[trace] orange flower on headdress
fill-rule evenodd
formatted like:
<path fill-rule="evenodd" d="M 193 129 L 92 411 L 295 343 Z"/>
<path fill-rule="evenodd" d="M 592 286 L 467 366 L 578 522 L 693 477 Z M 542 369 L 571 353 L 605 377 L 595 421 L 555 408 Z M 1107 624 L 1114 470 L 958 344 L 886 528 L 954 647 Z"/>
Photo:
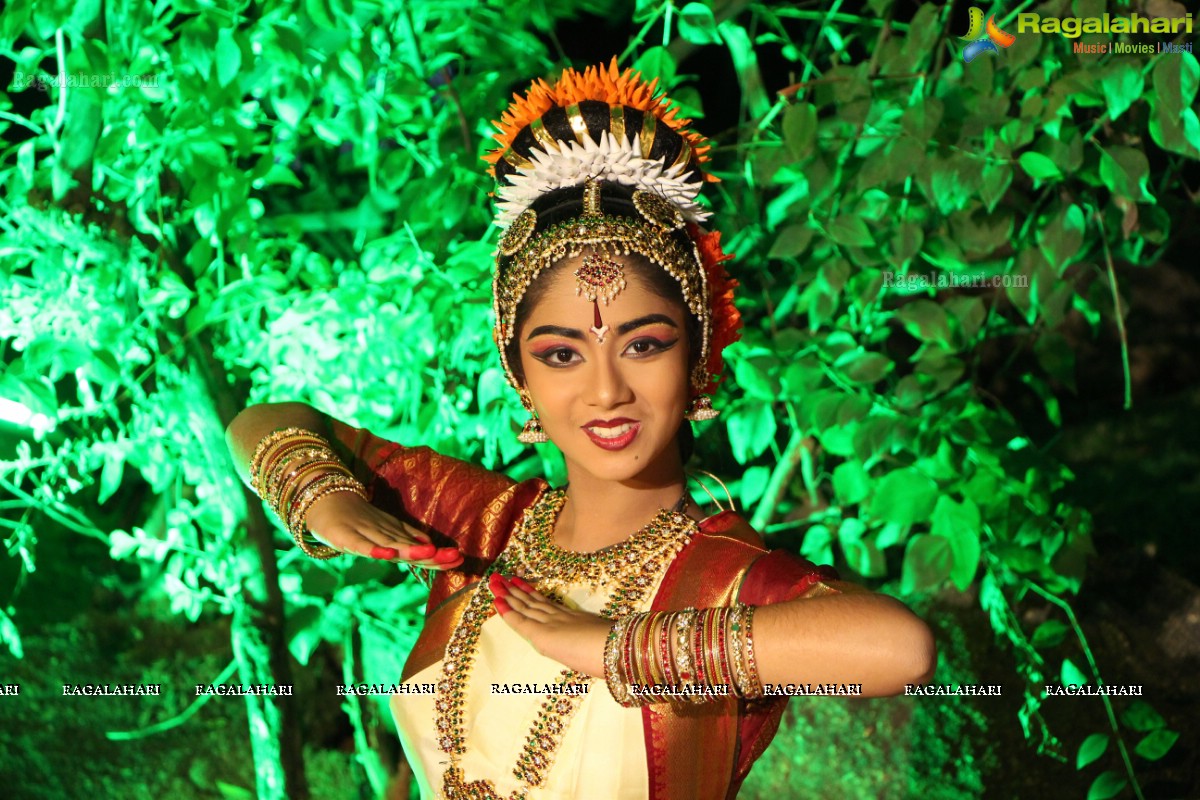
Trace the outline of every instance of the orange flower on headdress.
<path fill-rule="evenodd" d="M 613 105 L 622 105 L 652 114 L 661 122 L 669 126 L 687 141 L 700 164 L 708 160 L 707 152 L 711 149 L 704 136 L 685 128 L 692 120 L 677 117 L 677 110 L 663 94 L 659 93 L 657 77 L 646 84 L 639 73 L 630 68 L 621 73 L 615 56 L 607 67 L 593 65 L 581 72 L 572 68 L 565 69 L 558 81 L 551 85 L 540 79 L 536 80 L 524 96 L 513 94 L 513 102 L 498 121 L 493 122 L 499 132 L 492 136 L 500 146 L 485 155 L 484 159 L 492 165 L 489 171 L 495 176 L 494 166 L 521 131 L 553 108 L 569 106 L 587 100 L 601 101 Z"/>
<path fill-rule="evenodd" d="M 701 394 L 712 395 L 723 380 L 723 349 L 740 338 L 741 316 L 734 303 L 734 291 L 739 284 L 737 280 L 731 277 L 722 264 L 734 257 L 724 252 L 720 244 L 720 231 L 704 232 L 696 224 L 688 224 L 688 233 L 697 246 L 706 275 L 710 299 L 711 333 L 709 347 L 708 370 L 711 377 Z"/>

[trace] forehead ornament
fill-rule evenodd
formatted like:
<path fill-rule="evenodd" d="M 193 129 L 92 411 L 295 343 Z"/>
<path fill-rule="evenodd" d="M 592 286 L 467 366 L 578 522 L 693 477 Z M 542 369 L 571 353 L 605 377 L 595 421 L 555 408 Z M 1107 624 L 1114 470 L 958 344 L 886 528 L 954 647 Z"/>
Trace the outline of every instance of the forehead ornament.
<path fill-rule="evenodd" d="M 606 305 L 614 299 L 627 285 L 623 269 L 619 263 L 591 252 L 583 258 L 582 266 L 573 273 L 576 280 L 576 294 L 582 296 L 589 302 L 601 302 Z"/>
<path fill-rule="evenodd" d="M 583 259 L 582 266 L 573 273 L 576 280 L 576 294 L 593 303 L 594 313 L 594 322 L 589 331 L 596 337 L 598 344 L 603 344 L 610 327 L 602 321 L 599 306 L 600 301 L 606 305 L 620 293 L 627 285 L 623 270 L 619 263 L 590 252 Z"/>

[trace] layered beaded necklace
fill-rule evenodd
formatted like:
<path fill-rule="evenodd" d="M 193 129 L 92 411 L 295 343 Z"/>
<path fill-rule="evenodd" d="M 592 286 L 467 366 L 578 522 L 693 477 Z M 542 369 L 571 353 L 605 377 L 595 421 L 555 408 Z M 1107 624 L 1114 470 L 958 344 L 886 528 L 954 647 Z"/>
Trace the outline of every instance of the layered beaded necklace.
<path fill-rule="evenodd" d="M 594 589 L 609 588 L 608 601 L 599 613 L 602 617 L 613 619 L 636 612 L 652 586 L 656 585 L 677 553 L 686 546 L 699 525 L 678 510 L 660 510 L 652 522 L 625 541 L 594 553 L 580 553 L 561 549 L 552 542 L 553 526 L 567 498 L 564 489 L 546 491 L 525 513 L 499 558 L 487 572 L 515 572 L 536 585 L 543 594 L 565 591 L 569 586 L 582 584 Z M 450 757 L 443 778 L 443 794 L 450 800 L 505 800 L 489 779 L 467 781 L 460 765 L 465 752 L 465 693 L 483 624 L 494 612 L 487 580 L 480 580 L 476 586 L 464 612 L 447 645 L 434 708 L 438 747 Z M 530 791 L 543 783 L 565 732 L 586 693 L 550 693 L 545 694 L 512 774 L 522 783 L 507 800 L 527 800 Z M 597 679 L 565 668 L 556 679 L 556 686 L 596 683 Z"/>

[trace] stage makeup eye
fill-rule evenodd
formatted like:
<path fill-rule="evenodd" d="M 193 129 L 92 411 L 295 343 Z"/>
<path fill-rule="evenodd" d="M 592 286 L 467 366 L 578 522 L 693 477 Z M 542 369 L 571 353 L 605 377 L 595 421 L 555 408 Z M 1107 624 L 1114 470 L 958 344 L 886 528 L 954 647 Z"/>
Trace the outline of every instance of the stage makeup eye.
<path fill-rule="evenodd" d="M 577 352 L 570 348 L 558 346 L 559 347 L 552 347 L 530 353 L 532 356 L 539 361 L 551 367 L 558 367 L 569 366 L 582 360 L 581 356 Z"/>
<path fill-rule="evenodd" d="M 626 348 L 626 354 L 637 357 L 647 356 L 652 355 L 669 350 L 678 342 L 678 338 L 667 340 L 662 340 L 652 337 L 641 337 L 629 343 Z"/>

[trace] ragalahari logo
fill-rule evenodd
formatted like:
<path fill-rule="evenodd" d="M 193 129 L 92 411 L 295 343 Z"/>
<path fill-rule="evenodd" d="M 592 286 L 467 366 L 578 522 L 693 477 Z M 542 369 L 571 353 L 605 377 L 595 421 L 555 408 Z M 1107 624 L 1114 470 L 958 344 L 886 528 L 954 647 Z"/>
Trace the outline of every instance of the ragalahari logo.
<path fill-rule="evenodd" d="M 969 28 L 967 34 L 958 38 L 969 41 L 963 50 L 962 56 L 965 63 L 969 63 L 982 53 L 987 52 L 999 53 L 998 47 L 1008 48 L 1015 42 L 1016 36 L 1003 31 L 995 24 L 994 15 L 988 17 L 986 27 L 983 25 L 984 13 L 977 7 L 970 7 L 969 12 Z"/>

